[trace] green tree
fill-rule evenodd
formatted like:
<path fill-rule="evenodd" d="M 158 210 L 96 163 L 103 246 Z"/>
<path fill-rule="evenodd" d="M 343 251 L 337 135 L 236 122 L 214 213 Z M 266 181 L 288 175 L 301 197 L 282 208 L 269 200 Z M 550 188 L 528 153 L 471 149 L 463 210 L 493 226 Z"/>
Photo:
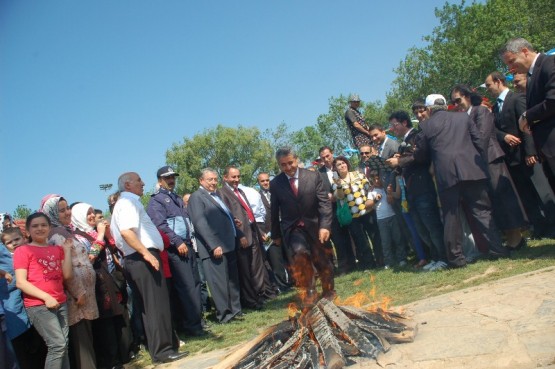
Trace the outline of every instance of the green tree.
<path fill-rule="evenodd" d="M 183 143 L 173 145 L 166 153 L 166 160 L 168 164 L 174 166 L 180 175 L 176 189 L 177 193 L 192 192 L 198 188 L 198 179 L 203 168 L 211 167 L 221 176 L 226 166 L 235 164 L 241 171 L 242 178 L 241 182 L 248 187 L 256 184 L 256 174 L 260 171 L 275 167 L 273 147 L 270 141 L 264 138 L 258 128 L 240 126 L 232 128 L 219 125 L 215 128 L 207 129 L 191 138 L 184 138 Z"/>
<path fill-rule="evenodd" d="M 498 51 L 511 37 L 525 37 L 540 51 L 544 51 L 555 46 L 555 0 L 490 0 L 483 3 L 473 3 L 467 6 L 464 0 L 457 4 L 446 3 L 440 10 L 436 8 L 435 13 L 440 23 L 431 34 L 423 38 L 427 44 L 423 47 L 410 49 L 406 57 L 395 70 L 397 76 L 387 97 L 386 107 L 403 107 L 407 110 L 415 99 L 422 98 L 431 93 L 441 93 L 448 96 L 452 86 L 458 83 L 466 83 L 472 86 L 479 86 L 490 72 L 497 70 L 508 72 L 499 58 Z"/>
<path fill-rule="evenodd" d="M 33 211 L 28 207 L 25 205 L 21 205 L 21 204 L 17 206 L 13 213 L 13 219 L 25 219 L 30 215 L 31 215 Z"/>

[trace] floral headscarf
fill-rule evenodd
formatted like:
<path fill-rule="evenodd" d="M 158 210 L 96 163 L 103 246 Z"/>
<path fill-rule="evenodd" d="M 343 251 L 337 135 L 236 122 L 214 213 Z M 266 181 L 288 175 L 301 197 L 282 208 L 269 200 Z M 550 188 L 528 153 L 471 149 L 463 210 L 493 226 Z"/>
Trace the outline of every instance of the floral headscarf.
<path fill-rule="evenodd" d="M 39 211 L 46 214 L 52 223 L 52 227 L 57 227 L 62 226 L 59 219 L 59 212 L 58 205 L 61 200 L 66 200 L 62 196 L 55 194 L 51 194 L 44 196 L 41 202 L 41 206 Z"/>
<path fill-rule="evenodd" d="M 93 231 L 93 227 L 87 223 L 87 215 L 89 210 L 93 208 L 92 205 L 85 203 L 79 203 L 74 205 L 72 209 L 72 214 L 71 221 L 74 227 L 84 232 L 88 233 Z"/>

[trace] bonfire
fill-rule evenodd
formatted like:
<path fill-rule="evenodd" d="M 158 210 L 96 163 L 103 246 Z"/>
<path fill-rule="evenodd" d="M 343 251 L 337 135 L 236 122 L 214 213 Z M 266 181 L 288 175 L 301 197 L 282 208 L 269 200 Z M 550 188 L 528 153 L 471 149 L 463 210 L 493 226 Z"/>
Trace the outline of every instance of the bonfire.
<path fill-rule="evenodd" d="M 288 308 L 289 319 L 270 327 L 258 337 L 246 344 L 219 364 L 213 369 L 324 369 L 338 369 L 354 363 L 362 358 L 378 360 L 380 356 L 391 349 L 391 344 L 412 342 L 417 332 L 417 325 L 405 315 L 388 309 L 389 299 L 361 306 L 361 303 L 368 302 L 370 298 L 365 294 L 360 293 L 343 301 L 337 298 L 333 301 L 323 298 L 317 301 L 304 301 L 300 309 L 292 302 Z M 370 294 L 375 296 L 375 287 Z"/>

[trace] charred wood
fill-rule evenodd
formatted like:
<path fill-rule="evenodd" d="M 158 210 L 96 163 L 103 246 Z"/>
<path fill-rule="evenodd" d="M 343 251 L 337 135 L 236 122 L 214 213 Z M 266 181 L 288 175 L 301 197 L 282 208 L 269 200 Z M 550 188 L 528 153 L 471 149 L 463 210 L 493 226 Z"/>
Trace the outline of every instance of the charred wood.
<path fill-rule="evenodd" d="M 341 353 L 341 348 L 336 337 L 334 335 L 324 315 L 316 305 L 308 313 L 307 315 L 310 326 L 318 344 L 323 353 L 326 368 L 331 369 L 337 369 L 345 366 L 345 361 Z"/>
<path fill-rule="evenodd" d="M 332 323 L 336 324 L 343 333 L 347 340 L 352 344 L 360 351 L 362 355 L 367 357 L 376 358 L 381 350 L 374 346 L 355 324 L 351 319 L 350 319 L 332 302 L 326 299 L 321 299 L 318 303 L 317 307 L 321 308 L 325 315 Z"/>

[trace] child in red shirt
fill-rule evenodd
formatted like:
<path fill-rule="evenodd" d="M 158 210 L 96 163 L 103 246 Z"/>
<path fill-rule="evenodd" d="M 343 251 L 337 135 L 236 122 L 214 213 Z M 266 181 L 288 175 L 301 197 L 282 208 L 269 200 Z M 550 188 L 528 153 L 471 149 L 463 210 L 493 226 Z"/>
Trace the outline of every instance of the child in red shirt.
<path fill-rule="evenodd" d="M 23 301 L 29 317 L 35 328 L 43 338 L 48 348 L 48 353 L 46 359 L 45 368 L 52 368 L 69 369 L 69 361 L 67 352 L 68 332 L 68 321 L 66 299 L 63 283 L 64 279 L 70 279 L 72 274 L 71 253 L 71 239 L 62 246 L 52 246 L 47 243 L 51 225 L 49 218 L 44 213 L 34 213 L 26 219 L 26 228 L 30 236 L 31 242 L 16 248 L 13 258 L 17 286 L 23 293 Z"/>

